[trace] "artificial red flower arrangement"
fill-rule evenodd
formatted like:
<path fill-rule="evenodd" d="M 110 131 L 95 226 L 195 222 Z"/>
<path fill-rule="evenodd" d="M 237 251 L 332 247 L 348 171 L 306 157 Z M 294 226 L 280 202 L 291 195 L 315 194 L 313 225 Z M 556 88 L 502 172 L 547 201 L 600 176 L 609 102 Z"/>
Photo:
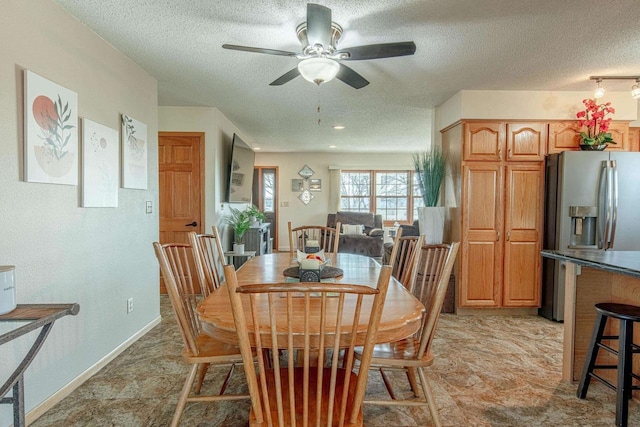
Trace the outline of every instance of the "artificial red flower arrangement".
<path fill-rule="evenodd" d="M 576 115 L 580 126 L 586 127 L 587 131 L 580 133 L 582 144 L 591 145 L 616 144 L 611 137 L 611 133 L 607 132 L 611 121 L 611 117 L 605 118 L 608 114 L 614 114 L 615 110 L 609 102 L 602 104 L 597 104 L 594 99 L 584 99 L 585 110 L 579 111 Z"/>

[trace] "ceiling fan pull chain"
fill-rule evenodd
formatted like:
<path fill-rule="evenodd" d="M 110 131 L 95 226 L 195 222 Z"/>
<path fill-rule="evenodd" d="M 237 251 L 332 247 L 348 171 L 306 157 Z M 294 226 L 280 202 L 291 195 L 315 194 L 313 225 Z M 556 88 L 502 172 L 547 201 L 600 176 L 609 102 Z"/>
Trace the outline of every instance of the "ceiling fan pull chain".
<path fill-rule="evenodd" d="M 321 114 L 320 101 L 320 86 L 318 86 L 317 91 L 318 104 L 317 109 L 317 116 L 318 116 L 317 120 L 317 124 L 319 127 L 321 123 L 321 119 L 320 112 Z"/>

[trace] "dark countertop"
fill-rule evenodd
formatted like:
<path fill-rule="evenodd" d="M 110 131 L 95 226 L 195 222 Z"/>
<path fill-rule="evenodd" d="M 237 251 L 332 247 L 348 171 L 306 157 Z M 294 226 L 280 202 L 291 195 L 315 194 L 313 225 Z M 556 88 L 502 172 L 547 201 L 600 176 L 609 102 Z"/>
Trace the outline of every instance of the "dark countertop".
<path fill-rule="evenodd" d="M 640 278 L 640 251 L 601 251 L 593 250 L 589 251 L 585 250 L 543 250 L 540 254 L 544 257 L 571 262 L 579 265 L 625 275 L 637 278 Z"/>

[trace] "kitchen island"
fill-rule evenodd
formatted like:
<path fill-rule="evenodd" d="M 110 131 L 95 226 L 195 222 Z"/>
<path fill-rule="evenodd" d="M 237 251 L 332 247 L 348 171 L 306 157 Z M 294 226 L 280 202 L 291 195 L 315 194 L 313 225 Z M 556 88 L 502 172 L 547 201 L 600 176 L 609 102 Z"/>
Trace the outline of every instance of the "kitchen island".
<path fill-rule="evenodd" d="M 640 251 L 592 251 L 570 250 L 559 251 L 542 250 L 542 256 L 562 261 L 565 268 L 565 292 L 563 362 L 563 380 L 578 381 L 581 374 L 588 349 L 596 316 L 595 303 L 612 302 L 636 305 L 640 306 Z M 598 360 L 615 363 L 608 352 L 600 352 Z M 611 322 L 613 326 L 607 325 L 608 334 L 617 335 L 617 322 Z M 634 342 L 640 342 L 640 327 L 634 330 Z M 640 354 L 634 356 L 634 366 L 640 367 Z M 613 346 L 617 348 L 617 340 Z M 633 371 L 638 375 L 637 368 Z"/>

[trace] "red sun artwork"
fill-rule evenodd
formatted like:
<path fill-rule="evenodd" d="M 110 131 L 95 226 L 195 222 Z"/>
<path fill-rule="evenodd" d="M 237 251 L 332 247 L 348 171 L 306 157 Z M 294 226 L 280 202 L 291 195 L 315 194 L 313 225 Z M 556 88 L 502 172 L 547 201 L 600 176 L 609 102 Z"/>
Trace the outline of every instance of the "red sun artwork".
<path fill-rule="evenodd" d="M 55 122 L 59 119 L 55 109 L 54 102 L 46 96 L 40 94 L 33 102 L 32 108 L 35 121 L 43 130 L 48 130 L 52 127 L 55 127 Z"/>

